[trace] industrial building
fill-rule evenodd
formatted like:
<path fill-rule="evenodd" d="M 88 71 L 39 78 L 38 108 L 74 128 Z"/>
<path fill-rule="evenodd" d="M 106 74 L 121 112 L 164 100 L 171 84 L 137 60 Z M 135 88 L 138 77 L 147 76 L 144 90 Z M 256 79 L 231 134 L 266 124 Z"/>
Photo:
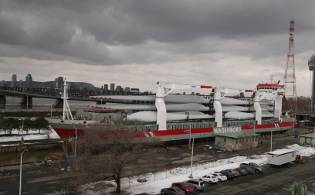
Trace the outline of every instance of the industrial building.
<path fill-rule="evenodd" d="M 299 136 L 299 144 L 303 145 L 307 145 L 314 146 L 315 144 L 315 135 L 314 133 L 310 133 L 308 134 L 304 134 Z"/>
<path fill-rule="evenodd" d="M 220 133 L 216 134 L 215 141 L 215 145 L 219 147 L 221 147 L 228 151 L 235 151 L 244 150 L 257 147 L 260 145 L 262 139 L 259 134 L 253 132 L 237 131 L 236 132 L 232 132 Z"/>

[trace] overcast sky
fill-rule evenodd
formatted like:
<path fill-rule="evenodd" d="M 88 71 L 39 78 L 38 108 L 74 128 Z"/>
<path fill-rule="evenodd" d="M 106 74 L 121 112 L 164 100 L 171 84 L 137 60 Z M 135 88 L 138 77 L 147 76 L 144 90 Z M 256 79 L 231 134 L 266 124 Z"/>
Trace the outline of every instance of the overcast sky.
<path fill-rule="evenodd" d="M 139 87 L 143 90 L 153 90 L 156 81 L 166 81 L 180 83 L 202 84 L 206 83 L 216 86 L 235 88 L 253 88 L 259 81 L 269 81 L 272 74 L 283 74 L 285 69 L 286 57 L 288 49 L 288 27 L 290 19 L 296 21 L 295 52 L 298 95 L 310 95 L 311 83 L 311 76 L 307 66 L 307 62 L 312 53 L 315 53 L 315 0 L 150 0 L 0 0 L 0 80 L 9 80 L 12 73 L 18 73 L 18 79 L 24 79 L 27 73 L 32 73 L 34 80 L 42 81 L 51 80 L 60 75 L 66 76 L 70 81 L 87 81 L 99 86 L 105 83 L 115 82 L 124 86 Z"/>

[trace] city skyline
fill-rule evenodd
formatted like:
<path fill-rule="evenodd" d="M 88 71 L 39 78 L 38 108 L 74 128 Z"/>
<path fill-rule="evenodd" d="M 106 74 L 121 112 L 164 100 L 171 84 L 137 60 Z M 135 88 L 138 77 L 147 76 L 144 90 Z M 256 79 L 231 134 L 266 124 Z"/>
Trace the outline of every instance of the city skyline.
<path fill-rule="evenodd" d="M 33 81 L 33 77 L 31 73 L 29 73 L 23 78 L 25 79 L 18 79 L 18 75 L 14 73 L 14 74 L 11 75 L 11 80 L 0 80 L 0 87 L 23 88 L 46 88 L 63 89 L 64 77 L 59 76 L 56 78 L 50 81 L 44 80 L 46 81 L 41 81 L 34 79 Z M 116 83 L 106 83 L 100 86 L 96 86 L 88 82 L 74 81 L 69 81 L 68 79 L 68 83 L 70 83 L 70 90 L 73 86 L 75 90 L 79 89 L 80 90 L 96 90 L 102 92 L 100 93 L 116 95 L 123 94 L 152 94 L 152 92 L 148 91 L 142 91 L 138 88 L 135 87 L 123 86 Z"/>

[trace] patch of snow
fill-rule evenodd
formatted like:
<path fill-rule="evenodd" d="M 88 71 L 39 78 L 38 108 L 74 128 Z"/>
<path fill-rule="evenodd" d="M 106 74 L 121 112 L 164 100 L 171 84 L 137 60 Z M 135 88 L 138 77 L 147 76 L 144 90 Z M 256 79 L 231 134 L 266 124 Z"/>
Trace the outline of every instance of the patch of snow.
<path fill-rule="evenodd" d="M 117 186 L 115 182 L 113 181 L 108 181 L 102 180 L 92 183 L 86 184 L 81 186 L 79 190 L 84 194 L 87 195 L 100 195 L 110 193 L 115 191 Z"/>
<path fill-rule="evenodd" d="M 296 151 L 297 153 L 297 155 L 306 156 L 311 156 L 315 154 L 315 148 L 311 147 L 309 147 L 301 146 L 297 144 L 295 144 L 287 146 L 288 149 L 291 149 Z"/>
<path fill-rule="evenodd" d="M 23 135 L 24 141 L 38 140 L 53 139 L 58 139 L 60 138 L 56 132 L 51 128 L 50 129 L 32 130 L 27 131 L 23 131 Z M 12 131 L 12 135 L 5 134 L 5 136 L 0 136 L 0 143 L 8 142 L 12 142 L 21 141 L 22 136 L 22 132 L 18 130 L 14 129 Z"/>

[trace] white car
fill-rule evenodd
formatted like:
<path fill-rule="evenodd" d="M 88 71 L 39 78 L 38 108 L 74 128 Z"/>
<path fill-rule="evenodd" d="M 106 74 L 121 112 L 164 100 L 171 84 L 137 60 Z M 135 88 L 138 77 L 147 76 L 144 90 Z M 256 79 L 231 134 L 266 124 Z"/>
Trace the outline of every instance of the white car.
<path fill-rule="evenodd" d="M 201 177 L 201 180 L 206 181 L 204 182 L 216 183 L 220 180 L 215 176 L 213 175 L 205 175 Z"/>
<path fill-rule="evenodd" d="M 211 175 L 213 175 L 217 177 L 219 181 L 227 181 L 228 178 L 224 175 L 222 173 L 216 172 Z"/>

